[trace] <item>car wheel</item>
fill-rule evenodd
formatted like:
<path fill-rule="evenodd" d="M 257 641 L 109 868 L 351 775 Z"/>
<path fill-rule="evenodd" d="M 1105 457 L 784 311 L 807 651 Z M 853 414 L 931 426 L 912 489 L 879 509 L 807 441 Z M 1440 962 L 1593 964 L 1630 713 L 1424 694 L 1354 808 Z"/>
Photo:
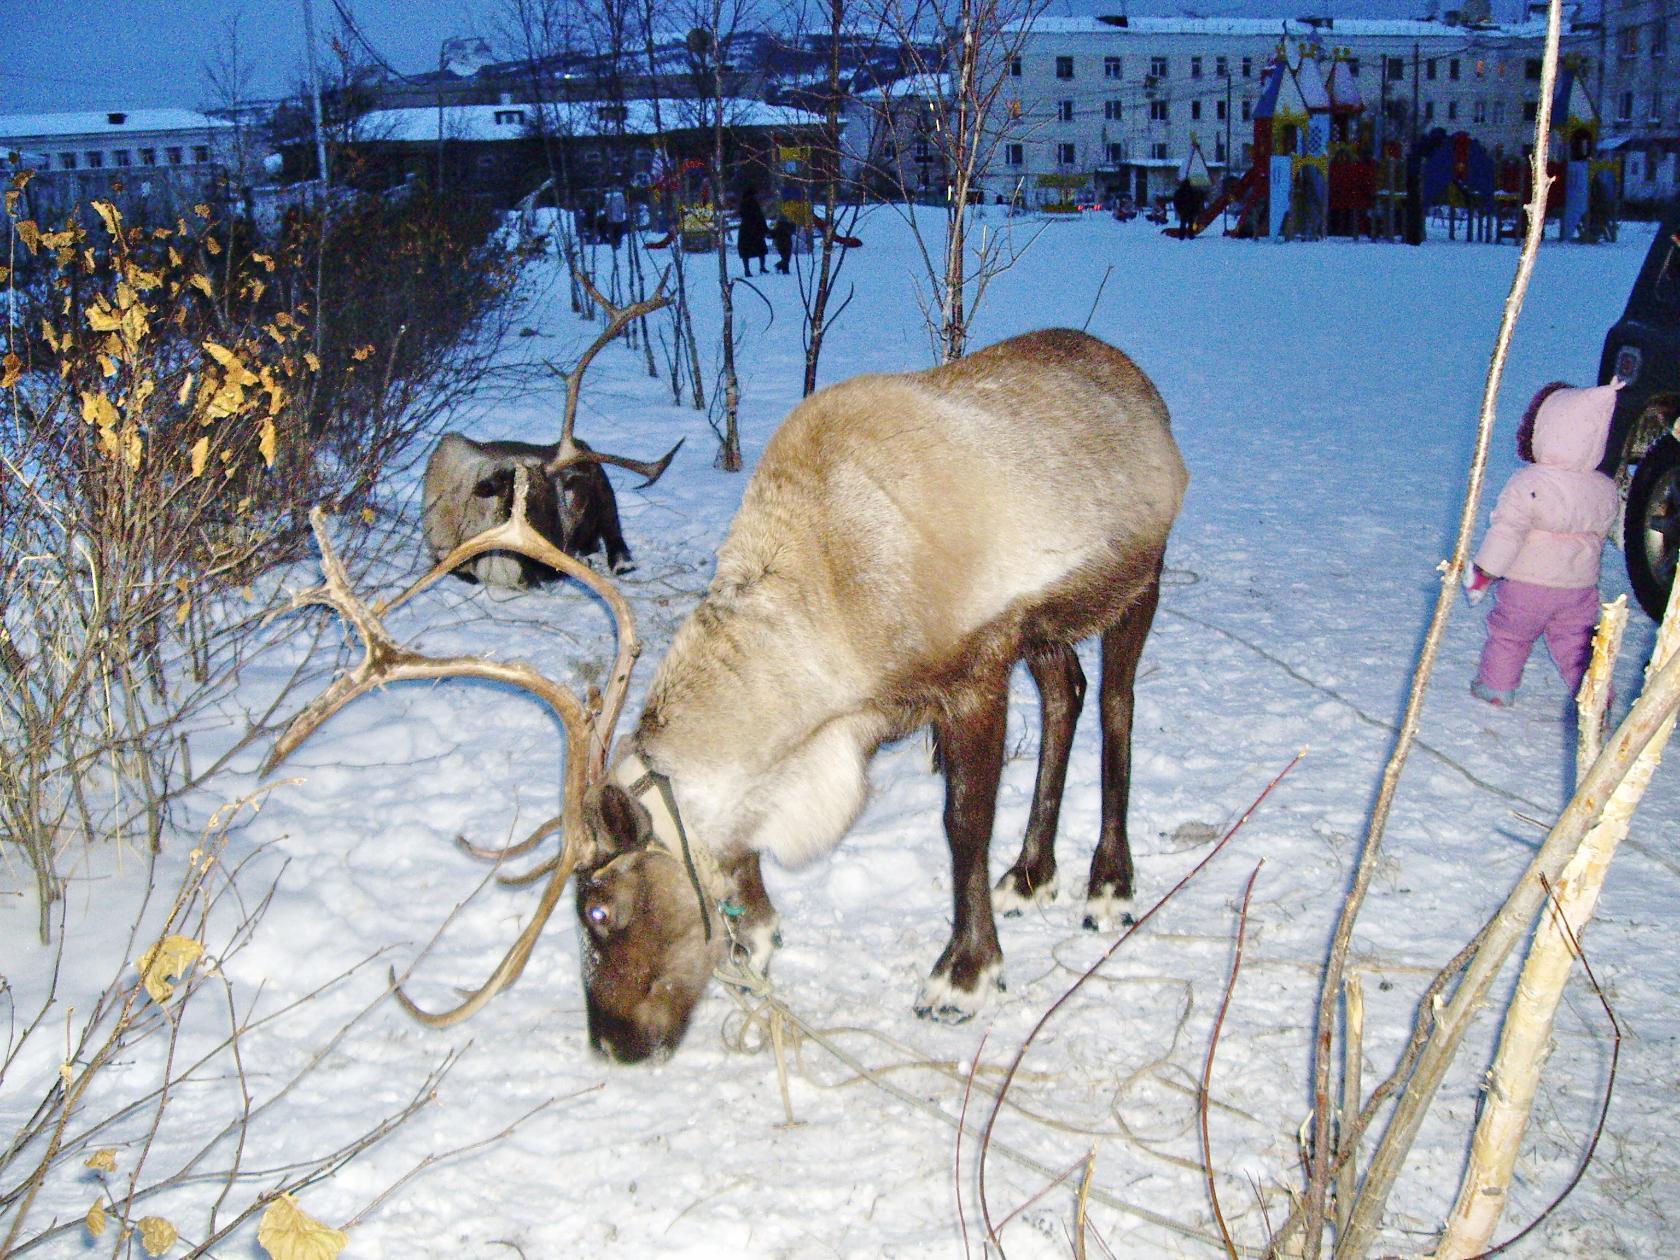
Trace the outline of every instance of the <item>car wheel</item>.
<path fill-rule="evenodd" d="M 1646 451 L 1629 486 L 1624 525 L 1625 556 L 1629 578 L 1641 606 L 1654 619 L 1661 619 L 1675 575 L 1677 554 L 1680 550 L 1680 441 L 1665 435 Z"/>

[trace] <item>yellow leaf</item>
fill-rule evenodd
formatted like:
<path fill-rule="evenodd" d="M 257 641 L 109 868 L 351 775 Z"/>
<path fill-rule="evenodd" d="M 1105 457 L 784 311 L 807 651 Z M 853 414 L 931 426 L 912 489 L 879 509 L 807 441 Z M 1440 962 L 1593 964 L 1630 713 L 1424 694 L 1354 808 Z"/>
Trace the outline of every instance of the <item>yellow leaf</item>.
<path fill-rule="evenodd" d="M 172 1224 L 162 1217 L 149 1216 L 141 1219 L 138 1223 L 141 1234 L 142 1245 L 149 1257 L 162 1257 L 178 1241 L 178 1232 Z"/>
<path fill-rule="evenodd" d="M 131 470 L 138 470 L 142 462 L 143 448 L 143 441 L 137 428 L 133 425 L 125 426 L 123 434 L 123 455 Z"/>
<path fill-rule="evenodd" d="M 107 231 L 111 236 L 116 237 L 120 235 L 122 228 L 121 214 L 113 204 L 107 201 L 95 200 L 91 204 L 103 221 Z"/>
<path fill-rule="evenodd" d="M 255 598 L 253 586 L 247 585 L 241 588 L 241 596 L 248 602 L 254 602 Z"/>
<path fill-rule="evenodd" d="M 267 467 L 272 467 L 275 459 L 277 440 L 277 435 L 272 416 L 263 418 L 262 423 L 259 448 Z"/>
<path fill-rule="evenodd" d="M 304 358 L 306 363 L 311 371 L 319 372 L 321 367 L 318 357 L 312 352 L 305 351 Z"/>
<path fill-rule="evenodd" d="M 243 361 L 235 352 L 214 342 L 206 341 L 202 343 L 205 349 L 228 373 L 228 383 L 243 386 L 256 385 L 260 379 L 248 370 Z"/>
<path fill-rule="evenodd" d="M 14 228 L 17 235 L 32 255 L 37 253 L 40 240 L 40 234 L 37 224 L 32 220 L 22 220 L 15 223 Z"/>
<path fill-rule="evenodd" d="M 107 354 L 101 353 L 96 356 L 104 377 L 108 378 L 117 374 L 118 367 L 115 361 Z"/>
<path fill-rule="evenodd" d="M 123 311 L 121 329 L 123 336 L 129 347 L 138 347 L 149 333 L 149 322 L 146 316 L 146 307 L 137 304 Z"/>
<path fill-rule="evenodd" d="M 282 1194 L 265 1210 L 259 1224 L 258 1242 L 273 1260 L 334 1260 L 348 1243 L 348 1237 L 344 1232 L 325 1226 L 303 1212 L 292 1195 Z"/>
<path fill-rule="evenodd" d="M 189 371 L 183 380 L 177 394 L 177 405 L 185 406 L 191 394 L 194 378 L 193 373 Z"/>
<path fill-rule="evenodd" d="M 352 357 L 357 361 L 364 361 L 370 357 L 374 350 L 374 346 L 370 342 L 358 348 L 352 352 Z"/>
<path fill-rule="evenodd" d="M 182 255 L 171 245 L 167 250 L 168 257 L 172 268 L 180 268 L 183 262 Z"/>
<path fill-rule="evenodd" d="M 56 353 L 61 352 L 61 344 L 51 323 L 43 317 L 42 324 L 43 336 L 50 348 Z"/>
<path fill-rule="evenodd" d="M 205 219 L 209 219 L 212 213 L 210 207 L 204 203 L 196 203 L 193 208 L 194 213 L 200 217 Z"/>
<path fill-rule="evenodd" d="M 222 252 L 222 248 L 219 242 L 213 237 L 206 237 L 204 243 L 209 253 L 213 256 L 217 256 Z"/>
<path fill-rule="evenodd" d="M 162 938 L 144 952 L 137 965 L 148 993 L 155 1002 L 162 1006 L 174 994 L 174 985 L 203 953 L 203 945 L 193 938 L 177 935 L 170 935 Z"/>
<path fill-rule="evenodd" d="M 142 379 L 135 387 L 132 395 L 127 404 L 127 409 L 130 415 L 135 415 L 142 411 L 147 403 L 156 391 L 156 384 L 150 377 Z"/>
<path fill-rule="evenodd" d="M 209 440 L 206 436 L 200 438 L 194 445 L 191 452 L 191 474 L 193 478 L 200 477 L 207 463 L 209 448 Z"/>
<path fill-rule="evenodd" d="M 11 280 L 12 272 L 10 267 L 4 265 L 0 265 L 0 284 L 6 284 Z"/>
<path fill-rule="evenodd" d="M 159 287 L 164 282 L 161 274 L 144 270 L 136 266 L 130 266 L 128 273 L 129 281 L 138 290 L 144 291 Z"/>
<path fill-rule="evenodd" d="M 117 299 L 116 304 L 119 310 L 127 310 L 138 298 L 137 290 L 125 280 L 118 281 L 116 293 Z"/>
<path fill-rule="evenodd" d="M 101 1238 L 107 1227 L 107 1219 L 105 1210 L 101 1201 L 96 1200 L 89 1208 L 85 1218 L 85 1226 L 89 1234 L 95 1239 Z"/>
<path fill-rule="evenodd" d="M 121 317 L 112 310 L 102 296 L 96 298 L 95 304 L 89 306 L 84 313 L 87 321 L 94 332 L 111 333 L 121 327 Z"/>
<path fill-rule="evenodd" d="M 206 297 L 214 299 L 214 292 L 210 279 L 201 273 L 194 273 L 188 281 L 191 286 L 200 290 Z"/>
<path fill-rule="evenodd" d="M 260 264 L 270 273 L 274 272 L 276 265 L 272 257 L 266 254 L 258 252 L 254 252 L 251 256 L 254 261 Z"/>
<path fill-rule="evenodd" d="M 89 1155 L 84 1162 L 84 1167 L 101 1171 L 114 1173 L 117 1169 L 115 1148 L 102 1148 Z"/>
<path fill-rule="evenodd" d="M 185 601 L 178 605 L 175 618 L 176 625 L 178 627 L 184 624 L 190 614 L 190 601 Z"/>
<path fill-rule="evenodd" d="M 101 392 L 97 394 L 85 391 L 81 393 L 82 405 L 82 412 L 84 420 L 105 429 L 115 425 L 120 418 L 116 409 L 109 399 Z"/>
<path fill-rule="evenodd" d="M 11 388 L 21 378 L 22 360 L 14 353 L 7 353 L 0 363 L 0 388 Z"/>
<path fill-rule="evenodd" d="M 361 512 L 361 517 L 364 523 L 371 526 L 376 522 L 376 513 L 369 507 L 364 507 Z"/>

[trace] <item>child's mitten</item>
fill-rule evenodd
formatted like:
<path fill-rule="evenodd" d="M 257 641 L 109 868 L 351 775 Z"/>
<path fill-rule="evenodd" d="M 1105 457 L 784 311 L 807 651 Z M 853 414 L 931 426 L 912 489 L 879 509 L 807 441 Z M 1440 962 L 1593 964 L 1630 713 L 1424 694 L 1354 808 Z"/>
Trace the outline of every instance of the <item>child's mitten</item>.
<path fill-rule="evenodd" d="M 1464 570 L 1463 582 L 1468 600 L 1473 605 L 1481 601 L 1496 579 L 1477 566 L 1471 565 Z"/>

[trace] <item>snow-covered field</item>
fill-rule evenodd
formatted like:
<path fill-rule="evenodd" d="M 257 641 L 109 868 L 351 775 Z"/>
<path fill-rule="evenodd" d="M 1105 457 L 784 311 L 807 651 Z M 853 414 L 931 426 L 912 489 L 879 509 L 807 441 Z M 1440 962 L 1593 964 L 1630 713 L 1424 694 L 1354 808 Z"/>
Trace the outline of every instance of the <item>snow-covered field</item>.
<path fill-rule="evenodd" d="M 1176 242 L 1147 226 L 1097 219 L 1052 225 L 985 297 L 975 344 L 1045 325 L 1083 325 L 1131 353 L 1164 393 L 1193 479 L 1139 680 L 1131 820 L 1143 907 L 1169 889 L 1304 744 L 1310 753 L 1221 855 L 1054 1018 L 1028 1054 L 997 1127 L 986 1192 L 994 1220 L 1035 1198 L 1047 1180 L 999 1153 L 1007 1145 L 1060 1172 L 1096 1150 L 1091 1224 L 1115 1255 L 1218 1255 L 1199 1163 L 1194 1092 L 1228 970 L 1242 887 L 1260 860 L 1242 972 L 1218 1047 L 1210 1121 L 1222 1207 L 1241 1243 L 1258 1244 L 1295 1186 L 1316 979 L 1456 523 L 1486 363 L 1517 255 L 1510 246 Z M 611 1068 L 587 1051 L 570 903 L 554 916 L 523 979 L 464 1026 L 434 1032 L 384 1000 L 386 963 L 406 969 L 459 902 L 473 896 L 418 966 L 409 992 L 434 1006 L 486 976 L 535 904 L 537 892 L 490 887 L 454 836 L 494 845 L 553 812 L 560 768 L 554 724 L 527 698 L 486 685 L 398 686 L 353 704 L 282 768 L 280 785 L 228 841 L 248 905 L 276 886 L 252 938 L 224 967 L 240 1012 L 272 1013 L 342 976 L 323 994 L 241 1039 L 245 1083 L 259 1102 L 327 1046 L 321 1066 L 252 1124 L 241 1158 L 249 1196 L 398 1111 L 446 1055 L 460 1059 L 409 1123 L 299 1198 L 312 1215 L 337 1225 L 438 1153 L 352 1229 L 348 1256 L 949 1256 L 978 1247 L 977 1141 L 863 1080 L 813 1042 L 789 1051 L 788 1122 L 772 1053 L 743 1054 L 738 1005 L 714 987 L 677 1056 L 659 1067 Z M 766 870 L 786 940 L 772 971 L 778 996 L 884 1079 L 954 1119 L 984 1037 L 970 1115 L 1040 1014 L 1109 943 L 1082 930 L 1075 897 L 1000 925 L 1009 991 L 990 1021 L 952 1028 L 916 1020 L 910 1002 L 948 934 L 950 872 L 926 745 L 914 738 L 881 750 L 868 809 L 835 855 L 803 871 Z M 1482 619 L 1462 604 L 1454 618 L 1354 953 L 1367 998 L 1366 1080 L 1391 1068 L 1421 988 L 1497 903 L 1531 855 L 1574 773 L 1564 689 L 1543 656 L 1532 660 L 1516 708 L 1496 712 L 1467 696 Z M 1586 948 L 1627 1032 L 1606 1136 L 1583 1183 L 1517 1255 L 1659 1255 L 1680 1185 L 1676 1076 L 1680 976 L 1650 954 L 1675 930 L 1680 860 L 1670 853 L 1680 794 L 1660 771 L 1612 876 Z M 624 583 L 648 645 L 631 704 L 702 587 L 745 480 L 712 469 L 710 430 L 615 346 L 591 370 L 578 433 L 612 449 L 650 456 L 686 434 L 679 462 L 651 491 L 617 478 L 625 530 L 640 566 Z M 1651 238 L 1635 226 L 1613 247 L 1545 247 L 1506 375 L 1490 486 L 1511 472 L 1514 422 L 1533 389 L 1556 377 L 1585 384 Z M 612 646 L 601 610 L 575 586 L 501 600 L 454 582 L 398 613 L 391 628 L 429 650 L 523 658 L 574 684 L 599 678 Z M 1569 995 L 1502 1236 L 1540 1211 L 1567 1180 L 1589 1135 L 1607 1075 L 1611 1044 L 1597 999 L 1580 984 Z M 857 290 L 824 354 L 824 379 L 928 365 L 910 236 L 892 210 L 877 210 L 845 275 Z M 1485 1018 L 1444 1088 L 1391 1205 L 1382 1250 L 1423 1252 L 1455 1189 L 1495 1023 Z M 743 435 L 749 467 L 798 394 L 803 352 L 794 279 L 770 275 L 742 294 Z M 73 882 L 56 1028 L 120 960 L 127 934 L 116 929 L 144 863 L 102 855 Z M 174 1091 L 147 1168 L 170 1169 L 240 1111 L 240 1086 L 224 1064 Z M 1025 821 L 1036 753 L 1036 702 L 1024 672 L 1017 682 L 992 866 L 1007 866 Z M 1084 866 L 1098 821 L 1095 700 L 1078 734 L 1060 835 L 1064 888 Z M 29 897 L 0 901 L 1 966 L 19 1027 L 38 1007 L 52 955 L 35 945 Z M 1077 1176 L 1021 1211 L 1002 1233 L 1011 1256 L 1069 1256 Z M 473 432 L 545 441 L 558 431 L 558 381 L 472 419 Z M 64 1038 L 55 1033 L 8 1076 L 0 1127 L 8 1135 L 57 1070 Z M 165 1042 L 155 1037 L 107 1070 L 87 1114 L 156 1085 Z M 522 347 L 564 361 L 592 335 L 551 288 Z M 45 1185 L 26 1233 L 82 1215 L 98 1188 L 78 1164 Z M 198 1220 L 219 1186 L 189 1183 L 144 1209 Z M 125 1177 L 147 1137 L 148 1109 L 90 1143 L 117 1146 Z M 1637 612 L 1617 682 L 1625 708 L 1653 634 Z M 254 752 L 201 803 L 202 813 L 256 788 Z M 226 1029 L 219 991 L 195 998 L 189 1041 Z M 184 834 L 161 859 L 159 885 L 171 888 L 192 844 Z M 715 343 L 715 296 L 701 285 L 696 324 Z M 1604 591 L 1626 590 L 1619 552 L 1605 552 Z M 258 1255 L 249 1228 L 214 1254 Z M 73 1230 L 40 1254 L 83 1254 Z"/>

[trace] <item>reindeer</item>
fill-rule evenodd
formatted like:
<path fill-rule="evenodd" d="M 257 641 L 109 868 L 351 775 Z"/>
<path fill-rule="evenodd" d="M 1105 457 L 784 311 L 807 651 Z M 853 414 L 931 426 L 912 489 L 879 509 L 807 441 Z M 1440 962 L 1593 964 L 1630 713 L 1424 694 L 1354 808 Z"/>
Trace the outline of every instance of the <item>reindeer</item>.
<path fill-rule="evenodd" d="M 610 305 L 584 275 L 580 280 L 609 316 L 608 326 L 571 372 L 548 366 L 567 381 L 567 398 L 560 440 L 547 446 L 512 440 L 476 441 L 458 433 L 445 434 L 431 451 L 423 478 L 422 532 L 435 561 L 483 531 L 497 526 L 511 515 L 515 469 L 530 471 L 527 516 L 536 532 L 566 553 L 582 559 L 603 549 L 609 570 L 617 575 L 633 567 L 631 554 L 622 536 L 615 495 L 602 465 L 620 466 L 644 476 L 640 489 L 657 482 L 683 444 L 681 440 L 659 460 L 644 461 L 598 452 L 573 434 L 583 374 L 595 354 L 631 321 L 666 306 L 662 283 L 652 299 L 622 309 Z M 559 572 L 527 555 L 495 552 L 479 556 L 454 571 L 462 580 L 516 589 L 556 579 Z"/>
<path fill-rule="evenodd" d="M 341 579 L 326 597 L 356 623 L 369 647 L 363 664 L 305 711 L 276 747 L 273 764 L 350 697 L 389 680 L 463 674 L 513 681 L 544 697 L 567 726 L 568 754 L 564 810 L 508 853 L 529 851 L 548 831 L 564 826 L 567 847 L 552 863 L 539 909 L 489 980 L 454 1009 L 420 1018 L 443 1025 L 468 1016 L 519 974 L 567 879 L 575 873 L 590 1043 L 624 1063 L 669 1053 L 679 1042 L 714 969 L 733 952 L 762 970 L 777 939 L 778 919 L 761 880 L 760 854 L 797 865 L 837 845 L 864 802 L 866 762 L 883 742 L 932 725 L 947 785 L 944 821 L 953 863 L 954 929 L 914 1005 L 920 1015 L 952 1022 L 972 1017 L 1002 985 L 993 901 L 1007 914 L 1055 895 L 1054 840 L 1068 758 L 1086 683 L 1074 645 L 1101 636 L 1102 823 L 1086 886 L 1086 925 L 1114 923 L 1134 889 L 1126 825 L 1134 675 L 1156 607 L 1164 548 L 1188 480 L 1158 391 L 1124 354 L 1082 333 L 1056 329 L 1015 338 L 929 372 L 858 377 L 805 399 L 772 439 L 747 489 L 704 599 L 675 635 L 633 734 L 610 769 L 606 753 L 639 645 L 622 598 L 591 574 L 619 621 L 619 655 L 604 695 L 587 704 L 524 668 L 474 658 L 437 662 L 396 648 Z M 986 863 L 1002 764 L 1009 675 L 1024 660 L 1042 698 L 1043 728 L 1035 793 L 1021 854 L 991 891 Z M 524 471 L 512 520 L 442 560 L 428 580 L 465 556 L 530 546 L 545 563 L 576 566 L 524 522 Z"/>

